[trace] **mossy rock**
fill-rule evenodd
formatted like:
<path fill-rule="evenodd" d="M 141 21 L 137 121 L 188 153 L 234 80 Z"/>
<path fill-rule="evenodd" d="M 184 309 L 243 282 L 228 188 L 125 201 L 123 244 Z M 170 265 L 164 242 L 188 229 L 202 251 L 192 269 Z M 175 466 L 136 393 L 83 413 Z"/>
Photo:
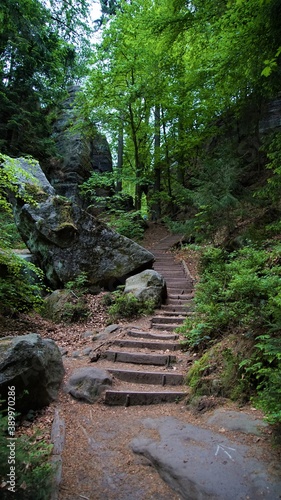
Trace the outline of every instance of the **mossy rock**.
<path fill-rule="evenodd" d="M 207 396 L 213 396 L 217 397 L 228 398 L 232 400 L 236 400 L 245 397 L 244 390 L 245 390 L 239 369 L 239 365 L 244 357 L 243 354 L 243 342 L 239 339 L 240 350 L 237 349 L 238 341 L 237 336 L 231 336 L 216 344 L 204 353 L 200 360 L 194 362 L 187 375 L 186 380 L 186 384 L 192 389 L 192 397 Z M 245 352 L 248 352 L 249 346 L 245 343 Z"/>
<path fill-rule="evenodd" d="M 83 321 L 89 316 L 90 312 L 85 298 L 81 297 L 77 297 L 69 290 L 56 290 L 49 295 L 44 302 L 44 307 L 42 313 L 43 316 L 55 322 L 59 323 L 61 322 L 70 323 L 78 321 Z"/>

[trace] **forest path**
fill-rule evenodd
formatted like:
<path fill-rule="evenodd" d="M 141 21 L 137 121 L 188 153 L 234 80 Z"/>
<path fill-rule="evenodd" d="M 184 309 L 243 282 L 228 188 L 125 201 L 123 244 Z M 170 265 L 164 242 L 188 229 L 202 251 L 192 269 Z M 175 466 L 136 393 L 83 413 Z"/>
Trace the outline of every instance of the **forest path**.
<path fill-rule="evenodd" d="M 99 402 L 92 405 L 78 401 L 62 390 L 57 403 L 54 429 L 65 433 L 64 446 L 62 454 L 62 477 L 56 498 L 60 500 L 77 500 L 81 498 L 88 500 L 193 500 L 209 498 L 224 500 L 255 500 L 259 498 L 274 500 L 281 498 L 280 468 L 271 446 L 269 428 L 264 424 L 261 413 L 250 406 L 240 409 L 234 403 L 226 402 L 222 408 L 196 413 L 177 397 L 171 402 L 148 404 L 133 404 L 133 397 L 127 398 L 128 390 L 127 381 L 115 379 L 119 392 L 125 391 L 125 399 L 118 406 L 104 404 L 104 396 Z M 175 317 L 182 320 L 181 308 L 183 300 L 191 301 L 192 277 L 187 275 L 184 268 L 186 291 L 182 285 L 177 290 L 168 284 L 169 303 L 154 315 L 121 326 L 121 341 L 136 339 L 127 332 L 134 332 L 139 337 L 139 332 L 163 336 L 161 341 L 175 341 L 165 338 L 173 333 Z M 155 269 L 167 273 L 166 277 L 173 279 L 176 268 L 170 273 L 173 256 L 167 248 L 175 237 L 168 236 L 149 248 L 156 256 Z M 182 375 L 187 372 L 191 360 L 189 354 L 176 350 L 178 370 L 165 370 L 165 375 L 176 373 Z M 88 362 L 80 359 L 66 358 L 66 378 L 77 367 L 84 366 Z M 146 371 L 142 365 L 126 363 L 126 370 L 137 371 Z M 100 365 L 112 366 L 112 362 L 104 357 Z M 150 366 L 148 372 L 154 374 L 159 370 Z M 119 330 L 111 337 L 120 340 Z M 147 391 L 147 384 L 137 384 Z M 122 346 L 115 345 L 114 349 L 121 350 Z M 168 317 L 173 318 L 170 323 L 166 321 Z M 154 387 L 150 383 L 149 393 Z M 126 332 L 125 338 L 122 331 Z"/>
<path fill-rule="evenodd" d="M 165 305 L 155 312 L 151 318 L 149 327 L 144 330 L 136 326 L 123 329 L 123 335 L 110 343 L 110 347 L 103 351 L 98 364 L 111 373 L 114 381 L 112 389 L 106 391 L 104 402 L 109 405 L 121 405 L 126 406 L 146 404 L 153 404 L 178 401 L 186 396 L 186 390 L 182 386 L 186 372 L 186 366 L 183 362 L 184 356 L 180 355 L 182 337 L 174 331 L 182 324 L 187 315 L 192 314 L 193 281 L 186 267 L 181 261 L 177 262 L 170 249 L 181 240 L 181 235 L 168 235 L 160 240 L 158 244 L 151 250 L 155 257 L 154 269 L 165 278 L 167 290 L 167 297 Z"/>

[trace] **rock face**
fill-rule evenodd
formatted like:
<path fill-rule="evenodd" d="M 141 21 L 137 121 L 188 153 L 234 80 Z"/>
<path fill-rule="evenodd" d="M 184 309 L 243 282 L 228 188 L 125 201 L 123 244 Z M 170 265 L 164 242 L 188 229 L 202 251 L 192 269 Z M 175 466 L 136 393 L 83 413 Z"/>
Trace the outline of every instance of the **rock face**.
<path fill-rule="evenodd" d="M 78 276 L 83 272 L 87 273 L 88 284 L 99 284 L 112 290 L 117 284 L 124 283 L 126 277 L 147 268 L 151 267 L 154 259 L 152 254 L 131 240 L 118 234 L 99 221 L 74 203 L 66 198 L 56 195 L 54 190 L 45 177 L 38 163 L 31 163 L 21 157 L 18 161 L 18 167 L 33 175 L 32 179 L 24 180 L 27 189 L 35 198 L 38 204 L 34 205 L 27 203 L 23 204 L 21 200 L 17 198 L 12 199 L 15 221 L 21 235 L 30 251 L 35 257 L 39 266 L 44 271 L 49 284 L 54 288 L 61 288 L 64 284 Z M 22 177 L 19 173 L 19 184 L 23 183 Z"/>
<path fill-rule="evenodd" d="M 68 381 L 67 386 L 67 391 L 74 397 L 88 402 L 89 403 L 94 403 L 98 399 L 102 392 L 112 384 L 112 379 L 107 371 L 96 368 L 91 367 L 87 367 L 76 370 L 71 376 Z"/>
<path fill-rule="evenodd" d="M 180 495 L 182 500 L 202 500 L 208 499 L 217 500 L 258 499 L 279 500 L 281 483 L 280 477 L 276 477 L 261 459 L 253 458 L 250 447 L 232 441 L 218 432 L 194 426 L 172 417 L 162 417 L 157 419 L 148 418 L 142 421 L 145 428 L 144 433 L 133 440 L 132 447 L 133 451 L 149 460 L 165 482 Z M 151 430 L 159 432 L 159 437 L 151 437 Z"/>
<path fill-rule="evenodd" d="M 32 409 L 34 410 L 39 409 L 47 405 L 57 397 L 58 390 L 64 374 L 64 370 L 60 351 L 54 341 L 42 339 L 39 335 L 33 333 L 24 336 L 14 337 L 7 337 L 0 340 L 0 389 L 1 399 L 6 400 L 8 393 L 8 387 L 14 386 L 16 397 L 16 412 L 25 413 Z"/>
<path fill-rule="evenodd" d="M 276 98 L 268 102 L 265 108 L 259 123 L 259 133 L 263 134 L 273 130 L 281 130 L 281 93 Z"/>
<path fill-rule="evenodd" d="M 125 285 L 124 293 L 131 293 L 138 299 L 143 302 L 147 300 L 153 300 L 155 307 L 160 307 L 163 302 L 167 296 L 166 284 L 164 278 L 160 274 L 153 270 L 149 269 L 142 272 L 131 277 L 127 278 Z"/>
<path fill-rule="evenodd" d="M 80 90 L 79 86 L 74 86 L 69 89 L 69 96 L 63 104 L 61 113 L 53 127 L 53 137 L 55 140 L 58 153 L 62 159 L 58 161 L 51 162 L 46 168 L 46 173 L 57 194 L 62 195 L 76 202 L 80 203 L 81 199 L 79 193 L 79 185 L 89 178 L 92 172 L 102 173 L 107 172 L 112 172 L 112 159 L 108 143 L 105 137 L 99 133 L 94 125 L 84 131 L 74 131 L 72 127 L 79 120 L 81 123 L 81 118 L 77 118 L 75 99 Z"/>

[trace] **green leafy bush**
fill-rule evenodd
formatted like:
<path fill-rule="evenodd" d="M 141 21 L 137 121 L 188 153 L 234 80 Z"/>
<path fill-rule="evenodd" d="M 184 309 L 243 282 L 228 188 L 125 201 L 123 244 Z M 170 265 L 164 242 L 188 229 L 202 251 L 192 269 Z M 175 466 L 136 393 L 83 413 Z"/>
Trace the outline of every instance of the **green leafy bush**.
<path fill-rule="evenodd" d="M 102 173 L 98 172 L 92 172 L 90 178 L 86 181 L 80 185 L 80 191 L 83 196 L 88 196 L 92 201 L 97 197 L 96 193 L 97 189 L 102 188 L 112 188 L 114 185 L 115 177 L 113 172 L 106 172 Z"/>
<path fill-rule="evenodd" d="M 42 292 L 44 288 L 43 281 L 43 273 L 33 264 L 21 258 L 7 249 L 0 251 L 0 313 L 11 314 L 19 312 L 26 312 L 33 309 L 38 309 L 41 305 L 43 301 L 42 296 Z"/>
<path fill-rule="evenodd" d="M 199 360 L 194 362 L 187 375 L 186 382 L 192 390 L 192 396 L 213 396 L 234 399 L 240 399 L 244 392 L 244 384 L 242 380 L 239 380 L 239 358 L 241 358 L 241 353 L 237 353 L 232 347 L 232 343 L 229 339 L 229 344 L 219 343 L 207 351 Z"/>
<path fill-rule="evenodd" d="M 202 275 L 199 283 L 196 288 L 195 301 L 195 313 L 193 317 L 187 319 L 180 331 L 185 334 L 187 346 L 201 350 L 217 342 L 230 333 L 234 333 L 242 339 L 249 339 L 253 347 L 252 353 L 245 354 L 245 359 L 241 360 L 239 367 L 240 375 L 251 387 L 257 391 L 257 403 L 267 414 L 270 421 L 281 421 L 280 375 L 281 361 L 281 260 L 280 255 L 281 247 L 279 243 L 272 242 L 263 248 L 248 247 L 229 254 L 223 250 L 210 247 L 203 254 L 201 261 Z"/>
<path fill-rule="evenodd" d="M 11 213 L 2 212 L 0 215 L 1 239 L 1 247 L 4 248 L 10 247 L 11 248 L 24 249 L 26 247 L 19 233 L 15 224 L 14 219 Z"/>
<path fill-rule="evenodd" d="M 246 358 L 240 363 L 240 367 L 245 373 L 245 379 L 251 383 L 255 382 L 257 394 L 253 399 L 256 406 L 264 410 L 267 415 L 267 419 L 271 424 L 281 423 L 281 340 L 280 336 L 274 336 L 267 334 L 256 337 L 255 351 L 252 356 Z"/>
<path fill-rule="evenodd" d="M 125 193 L 121 193 L 113 194 L 114 182 L 116 181 L 115 174 L 111 172 L 101 174 L 94 171 L 89 179 L 80 186 L 80 191 L 83 196 L 90 200 L 94 207 L 100 210 L 99 218 L 120 234 L 134 240 L 139 241 L 142 239 L 145 227 L 141 212 L 139 211 L 132 210 L 132 201 L 130 196 Z M 97 194 L 99 189 L 107 190 L 112 189 L 112 196 L 102 195 Z M 90 209 L 92 205 L 89 206 Z"/>
<path fill-rule="evenodd" d="M 15 497 L 19 500 L 47 500 L 50 498 L 55 470 L 53 465 L 49 460 L 53 446 L 41 438 L 38 432 L 31 436 L 22 435 L 15 438 L 15 463 L 16 479 L 15 493 L 11 491 L 8 491 L 9 483 L 7 483 L 8 476 L 7 475 L 10 471 L 11 464 L 8 463 L 8 459 L 13 460 L 14 458 L 10 452 L 8 437 L 7 433 L 8 425 L 7 418 L 2 410 L 0 413 L 0 495 L 3 500 L 8 500 Z"/>
<path fill-rule="evenodd" d="M 86 272 L 81 272 L 78 276 L 66 283 L 65 287 L 66 289 L 71 291 L 78 296 L 80 296 L 87 292 L 88 277 Z"/>
<path fill-rule="evenodd" d="M 34 198 L 26 189 L 29 179 L 34 178 L 18 166 L 17 160 L 4 155 L 0 154 L 0 209 L 1 213 L 0 238 L 1 242 L 0 247 L 0 313 L 13 314 L 19 312 L 25 312 L 34 308 L 38 308 L 42 304 L 43 278 L 43 273 L 34 265 L 24 260 L 12 252 L 11 247 L 18 246 L 19 241 L 18 234 L 12 219 L 12 210 L 7 198 L 7 191 L 11 192 L 16 197 L 21 198 L 24 202 L 35 204 Z M 17 173 L 27 182 L 23 181 L 19 184 Z M 26 160 L 31 163 L 35 161 L 30 158 Z"/>
<path fill-rule="evenodd" d="M 111 212 L 108 223 L 115 231 L 124 236 L 131 239 L 136 241 L 140 241 L 143 237 L 144 231 L 144 225 L 143 220 L 139 211 L 124 212 L 123 210 L 115 210 Z"/>
<path fill-rule="evenodd" d="M 143 315 L 152 314 L 155 306 L 153 300 L 142 301 L 138 299 L 131 293 L 125 293 L 119 290 L 105 296 L 104 303 L 106 305 L 108 305 L 108 313 L 111 321 L 115 321 L 119 319 L 126 318 L 133 318 L 138 317 Z"/>

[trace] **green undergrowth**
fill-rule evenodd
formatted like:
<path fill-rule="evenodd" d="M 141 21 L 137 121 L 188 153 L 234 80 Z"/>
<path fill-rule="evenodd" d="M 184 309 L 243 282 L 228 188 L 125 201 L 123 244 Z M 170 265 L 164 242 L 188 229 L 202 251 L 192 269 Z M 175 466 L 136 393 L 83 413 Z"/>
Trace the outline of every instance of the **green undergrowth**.
<path fill-rule="evenodd" d="M 246 352 L 250 352 L 251 346 L 248 341 L 240 342 L 235 335 L 230 335 L 220 342 L 211 347 L 197 360 L 193 364 L 186 377 L 186 382 L 191 389 L 192 396 L 212 396 L 230 399 L 234 401 L 238 400 L 241 402 L 246 401 L 250 396 L 249 388 L 240 375 L 240 364 Z"/>
<path fill-rule="evenodd" d="M 52 445 L 46 442 L 39 433 L 39 431 L 35 431 L 31 436 L 22 434 L 13 440 L 9 439 L 8 430 L 8 419 L 5 413 L 1 409 L 0 414 L 0 497 L 4 500 L 9 500 L 15 498 L 18 500 L 48 500 L 51 496 L 55 471 L 54 465 L 50 462 L 50 458 L 52 450 Z"/>
<path fill-rule="evenodd" d="M 200 280 L 196 286 L 194 315 L 188 318 L 179 330 L 184 334 L 186 348 L 191 349 L 203 354 L 201 360 L 194 365 L 188 376 L 188 383 L 192 386 L 194 394 L 210 390 L 210 384 L 206 384 L 206 373 L 216 366 L 220 367 L 216 375 L 219 391 L 232 399 L 243 398 L 246 394 L 256 405 L 264 411 L 270 423 L 281 423 L 281 247 L 280 242 L 272 240 L 260 247 L 252 245 L 230 253 L 225 250 L 209 246 L 202 252 L 200 264 Z M 233 352 L 232 346 L 222 349 L 222 344 L 229 335 L 234 335 L 240 349 Z M 215 354 L 219 353 L 219 363 Z"/>
<path fill-rule="evenodd" d="M 121 290 L 116 290 L 115 292 L 109 293 L 104 296 L 103 303 L 108 308 L 107 311 L 109 315 L 109 321 L 112 322 L 125 318 L 126 319 L 131 319 L 143 316 L 152 314 L 155 308 L 155 304 L 153 300 L 140 300 L 131 293 L 125 293 Z"/>
<path fill-rule="evenodd" d="M 89 288 L 88 276 L 86 272 L 81 272 L 78 276 L 67 282 L 64 289 L 55 291 L 45 300 L 44 305 L 41 312 L 43 316 L 56 322 L 72 323 L 77 322 L 82 322 L 87 320 L 91 314 L 87 299 L 87 295 Z"/>
<path fill-rule="evenodd" d="M 110 214 L 106 216 L 105 220 L 111 228 L 120 234 L 135 241 L 141 241 L 143 237 L 144 233 L 144 222 L 141 215 L 140 211 L 132 211 L 128 212 L 121 210 L 113 209 L 115 210 L 111 210 Z"/>
<path fill-rule="evenodd" d="M 0 314 L 11 315 L 17 314 L 20 312 L 27 312 L 31 310 L 39 310 L 43 302 L 42 294 L 44 290 L 43 275 L 42 271 L 33 264 L 14 254 L 11 249 L 0 249 Z"/>
<path fill-rule="evenodd" d="M 89 209 L 98 210 L 100 220 L 104 222 L 111 228 L 118 233 L 135 241 L 141 241 L 144 235 L 145 225 L 141 211 L 133 209 L 132 201 L 130 196 L 124 192 L 114 194 L 114 185 L 117 180 L 115 174 L 111 172 L 106 172 L 102 174 L 93 171 L 90 178 L 80 186 L 80 190 L 81 194 L 85 199 L 90 201 Z M 105 191 L 103 195 L 98 194 L 99 190 Z"/>

